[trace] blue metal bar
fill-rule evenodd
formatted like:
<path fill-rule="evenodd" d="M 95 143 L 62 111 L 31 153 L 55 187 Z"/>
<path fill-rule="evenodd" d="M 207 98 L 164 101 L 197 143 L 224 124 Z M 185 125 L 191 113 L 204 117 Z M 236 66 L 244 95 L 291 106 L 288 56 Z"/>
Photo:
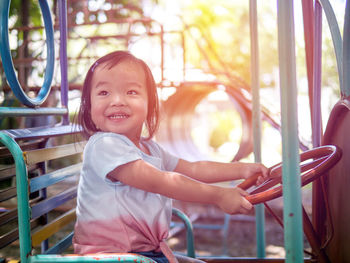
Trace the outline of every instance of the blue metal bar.
<path fill-rule="evenodd" d="M 58 6 L 59 4 L 59 17 L 60 39 L 60 55 L 61 89 L 61 101 L 62 105 L 68 109 L 68 93 L 69 89 L 67 69 L 68 68 L 67 51 L 67 1 L 65 0 L 60 0 Z M 69 115 L 67 111 L 67 113 L 63 119 L 63 124 L 68 124 L 69 122 Z"/>
<path fill-rule="evenodd" d="M 0 135 L 0 142 L 4 144 L 8 148 L 12 155 L 14 159 L 16 168 L 16 175 L 17 197 L 17 201 L 19 229 L 20 256 L 22 263 L 28 263 L 28 260 L 27 256 L 31 253 L 30 218 L 30 213 L 28 192 L 27 173 L 27 169 L 23 157 L 22 152 L 18 144 L 8 135 L 1 132 Z"/>
<path fill-rule="evenodd" d="M 43 98 L 43 102 L 46 99 L 50 91 L 53 77 L 55 61 L 55 57 L 54 36 L 54 32 L 51 14 L 50 8 L 48 4 L 47 0 L 39 0 L 39 4 L 41 9 L 44 21 L 46 37 L 47 51 L 47 62 L 45 72 L 45 76 L 43 86 L 40 90 L 38 94 L 38 98 Z"/>
<path fill-rule="evenodd" d="M 30 191 L 31 193 L 47 187 L 51 185 L 55 184 L 65 179 L 75 175 L 79 174 L 83 163 L 79 163 L 74 165 L 57 170 L 53 172 L 48 173 L 39 177 L 35 177 L 30 180 Z"/>
<path fill-rule="evenodd" d="M 343 80 L 342 93 L 343 96 L 346 97 L 350 96 L 350 1 L 348 0 L 347 0 L 344 21 L 343 41 Z"/>
<path fill-rule="evenodd" d="M 39 2 L 43 17 L 45 26 L 47 50 L 47 62 L 43 86 L 40 90 L 36 98 L 33 99 L 27 96 L 23 90 L 17 78 L 12 59 L 10 50 L 8 32 L 9 31 L 8 24 L 10 0 L 2 0 L 0 3 L 0 53 L 5 74 L 8 82 L 16 97 L 25 105 L 29 107 L 33 107 L 41 105 L 47 97 L 50 91 L 53 77 L 55 57 L 54 54 L 54 35 L 50 9 L 46 0 L 39 0 Z"/>
<path fill-rule="evenodd" d="M 253 132 L 253 142 L 254 154 L 255 162 L 260 163 L 261 161 L 261 112 L 260 101 L 259 68 L 259 49 L 258 34 L 257 11 L 257 0 L 250 0 L 249 4 L 250 24 L 251 53 L 251 75 L 252 97 L 252 102 Z M 258 258 L 263 258 L 266 256 L 265 249 L 265 233 L 264 229 L 265 221 L 265 213 L 263 204 L 259 204 L 255 206 L 256 226 L 257 255 Z"/>
<path fill-rule="evenodd" d="M 65 108 L 33 108 L 13 107 L 0 107 L 0 116 L 3 117 L 10 117 L 31 116 L 39 116 L 50 115 L 50 116 L 54 115 L 59 116 L 64 115 L 68 113 L 68 110 Z"/>
<path fill-rule="evenodd" d="M 53 246 L 44 252 L 43 254 L 59 254 L 63 253 L 66 249 L 72 245 L 72 239 L 74 235 L 74 232 L 72 232 L 59 241 Z"/>
<path fill-rule="evenodd" d="M 32 212 L 31 216 L 33 220 L 34 219 L 45 214 L 49 212 L 53 209 L 76 197 L 77 193 L 77 187 L 73 187 L 63 192 L 41 202 L 37 204 L 32 207 Z"/>
<path fill-rule="evenodd" d="M 312 113 L 313 117 L 312 118 L 312 143 L 314 148 L 321 145 L 322 126 L 321 109 L 321 83 L 322 71 L 321 67 L 322 63 L 322 8 L 319 1 L 317 0 L 315 1 L 314 22 L 314 43 L 313 66 L 313 100 L 312 104 L 313 108 Z"/>
<path fill-rule="evenodd" d="M 45 138 L 63 135 L 70 135 L 75 134 L 80 132 L 81 130 L 79 126 L 75 127 L 71 125 L 60 125 L 62 126 L 46 127 L 39 127 L 23 129 L 19 129 L 3 130 L 2 132 L 7 134 L 9 136 L 16 140 L 25 139 L 36 139 Z"/>
<path fill-rule="evenodd" d="M 295 43 L 294 22 L 293 20 L 294 14 L 293 0 L 278 0 L 278 44 L 279 56 L 280 78 L 281 100 L 282 124 L 282 150 L 283 162 L 282 169 L 284 212 L 284 239 L 286 255 L 286 262 L 303 262 L 303 230 L 302 217 L 301 194 L 300 169 L 299 160 L 300 162 L 299 151 L 298 127 L 297 114 L 297 98 L 296 75 Z"/>

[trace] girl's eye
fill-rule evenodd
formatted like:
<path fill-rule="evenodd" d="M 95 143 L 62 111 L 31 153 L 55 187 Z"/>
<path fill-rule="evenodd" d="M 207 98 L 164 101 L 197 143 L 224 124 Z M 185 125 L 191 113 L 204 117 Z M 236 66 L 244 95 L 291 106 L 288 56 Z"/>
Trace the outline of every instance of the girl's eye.
<path fill-rule="evenodd" d="M 135 95 L 138 93 L 134 90 L 130 90 L 126 93 L 129 95 Z"/>
<path fill-rule="evenodd" d="M 108 94 L 108 92 L 103 90 L 101 91 L 99 91 L 98 95 L 104 96 Z"/>

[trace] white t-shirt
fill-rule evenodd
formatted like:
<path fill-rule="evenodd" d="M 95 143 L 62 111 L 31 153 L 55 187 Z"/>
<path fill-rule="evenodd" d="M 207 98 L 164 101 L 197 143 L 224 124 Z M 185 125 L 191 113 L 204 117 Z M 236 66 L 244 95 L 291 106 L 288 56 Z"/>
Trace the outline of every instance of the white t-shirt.
<path fill-rule="evenodd" d="M 107 174 L 119 166 L 136 160 L 142 159 L 161 170 L 171 171 L 175 169 L 179 159 L 171 155 L 165 151 L 157 144 L 151 140 L 142 142 L 150 150 L 150 155 L 145 154 L 126 137 L 118 134 L 98 132 L 90 138 L 84 150 L 82 170 L 78 188 L 77 205 L 77 221 L 75 227 L 75 235 L 73 241 L 75 253 L 81 254 L 105 252 L 139 252 L 159 250 L 159 243 L 167 237 L 171 218 L 172 200 L 162 195 L 143 191 L 120 182 L 113 182 L 107 178 Z"/>

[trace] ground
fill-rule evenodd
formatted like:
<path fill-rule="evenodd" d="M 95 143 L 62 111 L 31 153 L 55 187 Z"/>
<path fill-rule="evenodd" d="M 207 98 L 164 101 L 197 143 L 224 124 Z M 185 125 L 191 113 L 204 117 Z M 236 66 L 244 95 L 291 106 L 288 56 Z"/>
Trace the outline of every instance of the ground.
<path fill-rule="evenodd" d="M 214 207 L 210 206 L 201 206 L 181 203 L 183 204 L 174 204 L 189 215 L 199 213 L 199 217 L 194 223 L 194 234 L 196 255 L 203 256 L 221 256 L 244 257 L 256 257 L 256 229 L 254 212 L 248 215 L 234 215 L 230 217 L 230 222 L 227 234 L 227 245 L 225 249 L 224 233 L 222 229 L 216 230 L 197 228 L 195 224 L 209 224 L 222 225 L 224 222 L 224 214 Z M 281 258 L 285 257 L 284 246 L 284 233 L 283 229 L 271 215 L 265 210 L 266 217 L 265 219 L 266 257 L 277 258 Z M 172 250 L 177 251 L 186 252 L 185 232 L 183 231 L 168 240 L 168 242 Z M 277 200 L 269 204 L 280 217 L 283 212 L 280 204 L 282 200 Z M 304 248 L 309 249 L 309 244 L 305 239 Z"/>

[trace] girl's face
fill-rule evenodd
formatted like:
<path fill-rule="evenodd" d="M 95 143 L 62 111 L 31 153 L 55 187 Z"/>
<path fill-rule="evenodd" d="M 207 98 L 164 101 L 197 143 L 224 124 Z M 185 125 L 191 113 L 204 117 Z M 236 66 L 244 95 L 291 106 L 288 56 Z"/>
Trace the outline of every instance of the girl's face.
<path fill-rule="evenodd" d="M 148 99 L 145 74 L 141 66 L 134 62 L 130 61 L 124 61 L 110 68 L 103 64 L 97 67 L 92 78 L 91 89 L 91 118 L 97 128 L 102 131 L 107 132 L 111 132 L 125 135 L 132 141 L 138 141 L 141 135 L 143 124 L 146 120 L 147 116 Z"/>

